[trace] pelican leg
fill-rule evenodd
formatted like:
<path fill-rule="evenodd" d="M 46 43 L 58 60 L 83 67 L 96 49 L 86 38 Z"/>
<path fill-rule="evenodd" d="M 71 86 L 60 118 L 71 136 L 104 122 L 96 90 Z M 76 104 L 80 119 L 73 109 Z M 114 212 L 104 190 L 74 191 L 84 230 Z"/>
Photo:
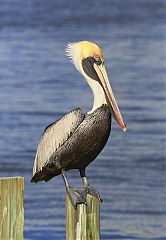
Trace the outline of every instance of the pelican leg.
<path fill-rule="evenodd" d="M 76 189 L 76 190 L 71 187 L 68 182 L 66 174 L 64 170 L 62 170 L 62 175 L 65 185 L 67 193 L 72 204 L 76 209 L 77 204 L 81 204 L 82 203 L 86 204 L 86 193 L 80 189 Z"/>
<path fill-rule="evenodd" d="M 101 200 L 100 195 L 96 190 L 96 188 L 90 185 L 86 176 L 85 171 L 85 167 L 84 169 L 80 169 L 80 175 L 82 179 L 83 183 L 84 190 L 86 193 L 87 194 L 91 195 L 95 197 L 100 201 L 102 202 L 102 198 Z"/>

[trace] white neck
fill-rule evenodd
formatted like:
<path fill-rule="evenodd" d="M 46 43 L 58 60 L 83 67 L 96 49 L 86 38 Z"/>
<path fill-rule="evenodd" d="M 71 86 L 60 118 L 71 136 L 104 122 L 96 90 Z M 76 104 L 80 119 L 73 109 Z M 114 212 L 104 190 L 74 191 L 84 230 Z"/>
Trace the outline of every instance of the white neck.
<path fill-rule="evenodd" d="M 83 69 L 82 66 L 81 62 L 77 59 L 80 59 L 79 55 L 79 51 L 78 51 L 73 58 L 73 62 L 77 69 L 87 81 L 92 91 L 94 96 L 94 100 L 93 107 L 88 113 L 89 114 L 93 112 L 98 108 L 104 104 L 107 104 L 107 102 L 105 94 L 103 89 L 101 85 L 95 80 L 86 75 L 86 74 Z"/>
<path fill-rule="evenodd" d="M 108 104 L 107 103 L 106 99 L 105 94 L 102 87 L 101 86 L 97 81 L 90 78 L 88 78 L 87 81 L 89 85 L 92 90 L 94 96 L 94 100 L 93 107 L 88 113 L 89 114 L 93 112 L 98 108 L 104 104 Z"/>

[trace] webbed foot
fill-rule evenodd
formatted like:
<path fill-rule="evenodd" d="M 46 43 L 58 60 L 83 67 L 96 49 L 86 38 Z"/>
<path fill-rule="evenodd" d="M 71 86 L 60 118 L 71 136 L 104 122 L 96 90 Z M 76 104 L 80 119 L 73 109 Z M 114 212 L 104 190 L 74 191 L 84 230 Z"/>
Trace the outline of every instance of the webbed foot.
<path fill-rule="evenodd" d="M 85 191 L 82 189 L 76 189 L 76 190 L 70 187 L 67 187 L 66 189 L 70 200 L 72 204 L 76 209 L 78 203 L 79 204 L 86 204 L 86 191 Z"/>
<path fill-rule="evenodd" d="M 88 184 L 84 185 L 84 188 L 87 194 L 92 195 L 92 196 L 97 198 L 100 202 L 102 202 L 102 198 L 101 200 L 99 192 L 96 190 L 96 188 Z"/>

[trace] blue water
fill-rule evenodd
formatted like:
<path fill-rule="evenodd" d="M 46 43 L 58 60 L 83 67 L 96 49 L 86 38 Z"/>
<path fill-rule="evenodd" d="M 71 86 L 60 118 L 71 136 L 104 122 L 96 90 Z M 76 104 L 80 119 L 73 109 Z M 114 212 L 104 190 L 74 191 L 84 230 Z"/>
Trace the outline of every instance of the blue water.
<path fill-rule="evenodd" d="M 92 185 L 96 186 L 101 195 L 104 202 L 101 206 L 101 239 L 117 239 L 140 240 L 151 239 L 160 240 L 166 238 L 166 166 L 165 135 L 166 131 L 165 76 L 166 47 L 165 22 L 166 0 L 124 0 L 80 1 L 30 0 L 26 1 L 18 0 L 5 0 L 0 3 L 0 157 L 0 176 L 13 176 L 20 175 L 25 177 L 25 240 L 65 239 L 65 189 L 60 175 L 47 183 L 31 184 L 32 169 L 36 147 L 43 131 L 46 126 L 69 111 L 80 106 L 84 111 L 88 111 L 92 106 L 93 97 L 87 83 L 74 68 L 64 54 L 64 48 L 68 42 L 83 40 L 89 40 L 100 44 L 104 54 L 107 69 L 115 94 L 128 127 L 128 131 L 125 135 L 114 121 L 110 138 L 105 148 L 95 161 L 87 169 L 87 174 Z M 76 170 L 68 173 L 70 182 L 74 186 L 78 186 L 82 183 Z"/>

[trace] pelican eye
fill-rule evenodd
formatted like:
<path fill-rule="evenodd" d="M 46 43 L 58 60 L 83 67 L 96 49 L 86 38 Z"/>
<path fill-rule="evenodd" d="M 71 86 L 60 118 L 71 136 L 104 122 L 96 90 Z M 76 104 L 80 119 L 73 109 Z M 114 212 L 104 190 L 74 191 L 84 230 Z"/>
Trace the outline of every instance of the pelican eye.
<path fill-rule="evenodd" d="M 98 54 L 94 54 L 93 58 L 94 58 L 96 64 L 99 65 L 102 63 L 102 62 L 99 55 Z"/>

